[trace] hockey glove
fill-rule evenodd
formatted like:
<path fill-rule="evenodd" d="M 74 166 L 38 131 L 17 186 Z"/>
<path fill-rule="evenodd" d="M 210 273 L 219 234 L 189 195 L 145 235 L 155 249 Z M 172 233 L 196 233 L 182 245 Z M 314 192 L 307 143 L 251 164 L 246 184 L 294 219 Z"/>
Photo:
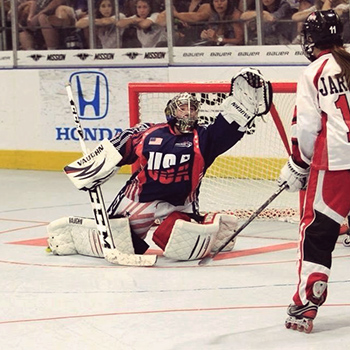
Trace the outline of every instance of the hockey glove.
<path fill-rule="evenodd" d="M 76 187 L 81 190 L 91 190 L 107 181 L 118 169 L 117 164 L 122 160 L 122 156 L 108 139 L 104 139 L 93 151 L 68 165 L 64 169 L 65 173 Z"/>
<path fill-rule="evenodd" d="M 234 121 L 238 123 L 241 127 L 245 127 L 252 122 L 255 117 L 264 115 L 268 113 L 270 109 L 272 101 L 272 88 L 270 82 L 266 81 L 265 80 L 259 70 L 252 68 L 245 68 L 232 78 L 230 95 L 225 99 L 222 105 L 223 109 L 223 115 L 227 121 L 231 123 Z"/>
<path fill-rule="evenodd" d="M 292 157 L 289 157 L 287 162 L 281 170 L 280 175 L 278 179 L 278 185 L 281 186 L 285 183 L 287 183 L 287 192 L 294 192 L 302 190 L 306 188 L 308 176 L 309 176 L 309 168 L 307 169 L 302 168 L 294 163 Z"/>

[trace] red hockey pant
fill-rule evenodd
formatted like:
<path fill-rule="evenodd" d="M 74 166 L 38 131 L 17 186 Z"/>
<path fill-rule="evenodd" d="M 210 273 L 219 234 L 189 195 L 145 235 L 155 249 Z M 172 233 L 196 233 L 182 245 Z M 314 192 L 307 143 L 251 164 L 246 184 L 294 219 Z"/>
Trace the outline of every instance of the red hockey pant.
<path fill-rule="evenodd" d="M 313 286 L 316 281 L 328 281 L 332 262 L 332 253 L 338 238 L 340 225 L 348 214 L 350 210 L 350 170 L 332 171 L 316 170 L 311 167 L 308 185 L 304 201 L 303 212 L 299 228 L 299 241 L 298 274 L 299 280 L 296 293 L 293 298 L 294 303 L 298 305 L 305 305 L 307 301 L 312 299 L 312 290 Z M 326 299 L 327 289 L 323 295 Z"/>

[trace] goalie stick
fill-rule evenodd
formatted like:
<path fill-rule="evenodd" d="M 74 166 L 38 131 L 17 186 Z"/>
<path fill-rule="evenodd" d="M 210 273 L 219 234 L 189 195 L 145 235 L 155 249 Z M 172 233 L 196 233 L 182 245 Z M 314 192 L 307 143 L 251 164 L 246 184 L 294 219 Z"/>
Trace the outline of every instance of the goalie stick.
<path fill-rule="evenodd" d="M 230 237 L 216 252 L 205 257 L 199 261 L 198 265 L 206 265 L 220 253 L 234 238 L 256 218 L 273 200 L 288 187 L 286 181 L 285 183 L 284 183 L 277 189 L 275 193 L 266 200 L 248 219 L 245 223 L 240 226 Z"/>
<path fill-rule="evenodd" d="M 96 188 L 88 191 L 90 196 L 93 212 L 104 256 L 106 257 L 106 252 L 111 251 L 113 252 L 113 262 L 120 265 L 141 266 L 153 266 L 157 260 L 157 255 L 146 255 L 128 254 L 120 252 L 115 246 L 105 205 L 102 193 L 100 186 L 96 186 Z M 71 86 L 68 82 L 66 89 L 71 109 L 74 119 L 76 129 L 79 139 L 81 148 L 84 155 L 88 154 L 88 152 L 84 139 L 83 131 L 75 102 L 73 96 Z"/>

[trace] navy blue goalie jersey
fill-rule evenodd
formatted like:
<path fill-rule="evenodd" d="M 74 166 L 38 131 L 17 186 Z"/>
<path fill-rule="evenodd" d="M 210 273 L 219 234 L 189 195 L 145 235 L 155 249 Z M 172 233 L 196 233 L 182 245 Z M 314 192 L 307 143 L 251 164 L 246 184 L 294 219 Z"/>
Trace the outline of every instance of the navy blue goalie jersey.
<path fill-rule="evenodd" d="M 197 126 L 192 133 L 177 135 L 169 124 L 165 123 L 157 124 L 141 124 L 133 128 L 127 129 L 115 137 L 111 141 L 123 157 L 122 161 L 118 165 L 132 164 L 138 160 L 139 168 L 130 178 L 123 190 L 126 196 L 134 201 L 145 202 L 150 202 L 158 200 L 167 202 L 173 205 L 182 205 L 187 201 L 196 201 L 201 181 L 206 171 L 216 158 L 236 144 L 243 137 L 244 132 L 238 131 L 239 126 L 236 122 L 228 123 L 220 113 L 214 123 L 208 126 Z"/>

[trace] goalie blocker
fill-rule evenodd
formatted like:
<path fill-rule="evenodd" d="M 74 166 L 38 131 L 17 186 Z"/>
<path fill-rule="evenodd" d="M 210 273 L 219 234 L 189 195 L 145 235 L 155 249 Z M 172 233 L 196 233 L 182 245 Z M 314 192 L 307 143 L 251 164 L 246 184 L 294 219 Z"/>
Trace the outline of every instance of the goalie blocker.
<path fill-rule="evenodd" d="M 88 190 L 104 183 L 118 170 L 117 164 L 122 160 L 122 156 L 108 139 L 104 139 L 93 151 L 68 165 L 64 169 L 65 172 L 74 185 L 80 190 Z"/>
<path fill-rule="evenodd" d="M 200 259 L 210 252 L 215 252 L 232 234 L 237 226 L 237 220 L 235 216 L 224 214 L 218 214 L 206 215 L 203 224 L 195 222 L 191 222 L 188 215 L 180 212 L 174 212 L 165 219 L 154 232 L 153 240 L 164 252 L 164 256 L 176 260 L 191 260 Z M 93 219 L 74 216 L 60 218 L 50 223 L 47 228 L 48 236 L 48 244 L 53 254 L 58 255 L 69 255 L 78 254 L 95 257 L 104 257 L 95 222 Z M 141 254 L 145 252 L 149 247 L 147 243 L 139 238 L 131 235 L 128 218 L 119 218 L 110 220 L 112 234 L 118 251 L 128 254 L 132 254 L 136 253 Z M 225 250 L 232 250 L 236 241 L 232 241 Z M 106 254 L 113 255 L 113 248 Z"/>

